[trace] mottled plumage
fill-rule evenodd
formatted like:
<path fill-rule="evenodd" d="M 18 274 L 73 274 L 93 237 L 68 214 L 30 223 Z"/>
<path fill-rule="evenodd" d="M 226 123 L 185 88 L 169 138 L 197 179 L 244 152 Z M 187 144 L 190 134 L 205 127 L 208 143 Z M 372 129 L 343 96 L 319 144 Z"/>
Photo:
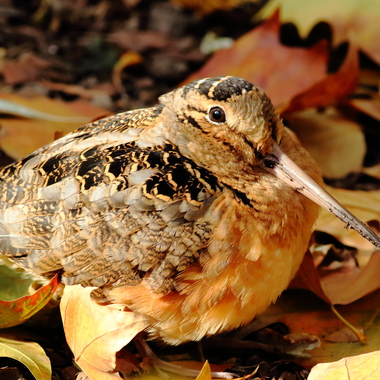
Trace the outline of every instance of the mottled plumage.
<path fill-rule="evenodd" d="M 318 213 L 318 206 L 300 193 L 301 187 L 294 189 L 269 171 L 280 167 L 275 160 L 277 146 L 314 180 L 321 184 L 321 177 L 314 161 L 287 132 L 269 100 L 262 90 L 237 77 L 219 77 L 199 80 L 161 97 L 160 104 L 152 108 L 126 112 L 91 123 L 44 147 L 25 158 L 3 169 L 0 175 L 0 250 L 23 267 L 44 276 L 60 271 L 63 283 L 98 287 L 92 294 L 98 302 L 122 303 L 132 310 L 152 317 L 151 335 L 173 344 L 232 329 L 251 320 L 277 298 L 294 275 L 307 248 L 312 228 Z"/>

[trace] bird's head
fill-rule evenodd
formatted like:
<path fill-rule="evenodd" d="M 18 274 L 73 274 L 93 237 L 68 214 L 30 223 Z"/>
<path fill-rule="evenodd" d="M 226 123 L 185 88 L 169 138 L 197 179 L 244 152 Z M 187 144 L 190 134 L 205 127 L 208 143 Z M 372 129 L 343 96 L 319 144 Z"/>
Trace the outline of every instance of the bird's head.
<path fill-rule="evenodd" d="M 160 102 L 166 106 L 170 119 L 170 138 L 179 148 L 182 152 L 204 166 L 213 165 L 213 157 L 217 158 L 219 164 L 221 159 L 225 158 L 227 162 L 237 162 L 251 166 L 256 166 L 267 154 L 271 153 L 273 141 L 280 142 L 283 132 L 283 125 L 271 102 L 262 89 L 240 78 L 234 77 L 218 77 L 198 80 L 170 93 L 160 97 Z"/>
<path fill-rule="evenodd" d="M 300 148 L 295 148 L 271 102 L 262 89 L 240 78 L 227 76 L 221 77 L 200 79 L 160 97 L 160 102 L 165 105 L 162 112 L 166 122 L 167 139 L 176 145 L 182 154 L 193 160 L 197 164 L 209 170 L 219 178 L 231 178 L 241 182 L 248 178 L 253 182 L 263 175 L 272 175 L 280 181 L 332 213 L 375 245 L 380 249 L 380 238 L 371 230 L 347 210 L 318 184 L 321 180 L 314 180 L 304 171 L 308 171 L 307 164 L 312 159 Z M 308 158 L 306 164 L 302 160 L 302 156 Z M 298 167 L 303 166 L 305 170 Z"/>

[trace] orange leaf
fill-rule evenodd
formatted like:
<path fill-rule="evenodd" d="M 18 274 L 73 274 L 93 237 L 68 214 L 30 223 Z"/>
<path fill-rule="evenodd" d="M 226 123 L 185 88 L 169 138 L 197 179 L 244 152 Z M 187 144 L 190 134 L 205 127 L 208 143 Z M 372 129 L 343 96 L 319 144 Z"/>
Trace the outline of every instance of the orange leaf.
<path fill-rule="evenodd" d="M 337 103 L 338 101 L 343 99 L 353 92 L 358 82 L 359 74 L 359 68 L 358 53 L 355 45 L 351 44 L 346 58 L 339 71 L 328 76 L 291 100 L 289 105 L 282 110 L 282 113 L 296 111 L 311 107 L 324 107 L 331 104 Z"/>
<path fill-rule="evenodd" d="M 321 285 L 320 279 L 317 271 L 315 267 L 313 259 L 309 250 L 305 255 L 302 262 L 300 267 L 295 277 L 289 285 L 288 289 L 306 289 L 311 291 L 327 303 L 330 304 L 332 303 L 325 293 Z"/>
<path fill-rule="evenodd" d="M 202 0 L 172 0 L 173 3 L 178 4 L 184 7 L 195 9 L 201 14 L 206 14 L 220 10 L 230 9 L 239 5 L 246 2 L 248 0 L 210 0 L 206 1 Z"/>
<path fill-rule="evenodd" d="M 360 49 L 377 62 L 380 63 L 380 45 L 378 40 L 378 36 L 380 32 L 380 25 L 378 21 L 380 16 L 380 3 L 375 0 L 337 0 L 333 1 L 327 0 L 312 1 L 286 0 L 272 0 L 267 2 L 266 6 L 255 16 L 259 19 L 264 19 L 270 16 L 279 8 L 281 8 L 281 21 L 284 23 L 290 22 L 295 24 L 301 37 L 305 38 L 313 27 L 320 22 L 325 22 L 329 24 L 332 29 L 333 44 L 336 46 L 341 43 L 347 41 L 356 41 Z"/>
<path fill-rule="evenodd" d="M 61 117 L 63 122 L 34 117 L 36 118 L 0 118 L 0 123 L 1 127 L 0 136 L 1 149 L 12 158 L 17 159 L 31 153 L 40 147 L 53 141 L 54 135 L 57 131 L 61 131 L 66 134 L 76 129 L 82 125 L 108 113 L 108 111 L 99 107 L 94 106 L 89 102 L 82 100 L 78 100 L 71 102 L 65 102 L 43 97 L 26 98 L 11 94 L 1 93 L 0 98 L 35 110 L 40 113 L 51 115 Z M 78 120 L 68 121 L 67 117 L 72 117 Z"/>
<path fill-rule="evenodd" d="M 348 272 L 335 272 L 323 277 L 320 281 L 326 295 L 332 304 L 341 304 L 345 305 L 355 301 L 380 288 L 380 278 L 379 274 L 380 262 L 380 251 L 375 251 L 367 265 L 362 269 L 353 270 Z"/>
<path fill-rule="evenodd" d="M 196 379 L 197 380 L 212 380 L 211 373 L 210 365 L 209 365 L 208 361 L 206 361 L 203 366 L 199 374 Z"/>
<path fill-rule="evenodd" d="M 112 79 L 113 83 L 117 89 L 121 92 L 125 91 L 123 84 L 122 85 L 121 75 L 123 70 L 127 67 L 133 65 L 135 65 L 142 62 L 143 59 L 141 55 L 136 52 L 132 51 L 128 51 L 122 55 L 116 63 L 113 69 Z"/>
<path fill-rule="evenodd" d="M 52 297 L 59 284 L 58 275 L 55 275 L 48 284 L 40 288 L 35 292 L 33 294 L 24 296 L 18 299 L 10 301 L 0 301 L 0 328 L 6 328 L 18 325 L 24 322 L 44 307 Z"/>
<path fill-rule="evenodd" d="M 321 42 L 309 49 L 286 47 L 279 42 L 279 34 L 280 28 L 278 12 L 259 26 L 236 40 L 231 48 L 217 51 L 201 69 L 189 77 L 185 82 L 187 83 L 197 78 L 227 75 L 233 75 L 241 77 L 263 88 L 276 106 L 283 104 L 296 95 L 307 89 L 325 77 L 326 66 L 328 55 L 326 42 Z"/>

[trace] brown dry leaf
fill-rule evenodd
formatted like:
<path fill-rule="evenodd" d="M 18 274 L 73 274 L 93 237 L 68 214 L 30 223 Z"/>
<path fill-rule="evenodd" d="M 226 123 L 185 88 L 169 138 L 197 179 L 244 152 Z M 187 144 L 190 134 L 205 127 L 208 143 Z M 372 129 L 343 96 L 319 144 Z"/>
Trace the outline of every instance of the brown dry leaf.
<path fill-rule="evenodd" d="M 257 0 L 210 0 L 206 1 L 202 0 L 172 0 L 173 3 L 180 5 L 184 7 L 193 9 L 197 10 L 201 14 L 207 14 L 216 11 L 220 10 L 224 10 L 239 6 L 240 4 L 249 2 L 256 3 L 260 2 Z"/>
<path fill-rule="evenodd" d="M 326 43 L 321 42 L 308 49 L 283 46 L 279 41 L 280 24 L 277 13 L 263 23 L 237 40 L 231 48 L 221 50 L 214 54 L 202 68 L 187 79 L 183 84 L 188 83 L 197 78 L 227 75 L 233 75 L 241 77 L 263 88 L 271 99 L 274 105 L 278 106 L 286 103 L 296 95 L 306 90 L 321 80 L 326 76 L 326 68 L 328 53 Z"/>
<path fill-rule="evenodd" d="M 5 60 L 1 67 L 0 71 L 3 77 L 4 83 L 13 85 L 37 80 L 41 77 L 43 73 L 47 68 L 51 67 L 51 63 L 37 56 L 32 52 L 25 52 L 19 56 L 17 60 Z"/>
<path fill-rule="evenodd" d="M 351 105 L 353 108 L 366 114 L 378 120 L 380 120 L 380 94 L 375 92 L 370 93 L 371 99 L 351 99 L 347 101 L 347 104 Z"/>
<path fill-rule="evenodd" d="M 379 91 L 380 81 L 380 71 L 373 69 L 361 69 L 359 79 L 360 84 L 356 90 L 354 95 L 358 95 L 357 98 L 349 99 L 345 102 L 349 105 L 355 109 L 368 115 L 377 120 L 380 120 L 380 95 Z"/>
<path fill-rule="evenodd" d="M 375 251 L 372 255 L 367 265 L 363 268 L 357 268 L 347 271 L 337 271 L 329 274 L 321 278 L 321 285 L 326 295 L 332 304 L 338 304 L 345 305 L 355 301 L 380 288 L 380 278 L 379 274 L 380 262 L 380 251 Z"/>
<path fill-rule="evenodd" d="M 354 231 L 345 229 L 344 223 L 339 220 L 329 212 L 322 210 L 315 229 L 321 231 L 331 234 L 345 245 L 357 248 L 359 252 L 358 255 L 359 267 L 350 267 L 342 266 L 341 270 L 330 271 L 320 279 L 310 254 L 306 254 L 303 262 L 295 278 L 291 283 L 291 288 L 304 288 L 312 291 L 325 301 L 332 304 L 349 304 L 380 288 L 380 277 L 377 270 L 380 266 L 380 252 L 374 250 L 374 246 Z M 327 190 L 360 219 L 366 221 L 380 219 L 380 191 L 371 192 L 343 190 L 327 187 Z"/>
<path fill-rule="evenodd" d="M 284 292 L 275 304 L 270 306 L 260 317 L 265 320 L 281 322 L 287 326 L 292 334 L 302 333 L 306 332 L 316 336 L 321 340 L 321 346 L 307 352 L 312 356 L 309 358 L 295 358 L 295 361 L 308 368 L 322 362 L 329 362 L 353 355 L 357 355 L 373 351 L 380 349 L 380 337 L 379 333 L 380 321 L 379 307 L 380 303 L 380 290 L 377 291 L 349 305 L 341 306 L 336 307 L 341 315 L 354 326 L 363 329 L 367 338 L 367 343 L 363 344 L 359 342 L 351 343 L 344 342 L 337 344 L 326 340 L 325 336 L 342 329 L 344 325 L 331 310 L 330 306 L 311 293 L 303 290 L 292 290 Z"/>
<path fill-rule="evenodd" d="M 380 277 L 378 274 L 378 269 L 380 266 L 380 252 L 375 251 L 372 255 L 368 263 L 362 268 L 357 268 L 349 270 L 334 271 L 324 276 L 320 277 L 314 265 L 313 259 L 308 252 L 305 256 L 303 262 L 295 277 L 290 284 L 288 288 L 300 288 L 310 290 L 322 299 L 329 304 L 336 305 L 336 304 L 345 305 L 349 304 L 380 288 Z"/>
<path fill-rule="evenodd" d="M 61 303 L 61 310 L 63 323 L 67 342 L 73 353 L 76 361 L 87 375 L 92 379 L 101 380 L 121 379 L 116 369 L 116 354 L 136 336 L 140 332 L 144 330 L 150 323 L 148 317 L 137 314 L 127 311 L 123 311 L 123 306 L 119 307 L 116 305 L 99 305 L 90 299 L 90 293 L 94 288 L 84 288 L 79 285 L 65 287 L 64 294 Z"/>
<path fill-rule="evenodd" d="M 66 134 L 74 130 L 84 124 L 100 117 L 108 114 L 107 110 L 97 107 L 86 101 L 82 100 L 78 100 L 71 102 L 65 102 L 42 97 L 26 98 L 10 94 L 1 93 L 0 98 L 31 108 L 43 113 L 63 117 L 64 122 L 51 121 L 51 120 L 11 118 L 0 118 L 0 127 L 1 125 L 0 137 L 1 149 L 9 156 L 15 159 L 23 157 L 41 147 L 53 141 L 55 133 L 60 131 Z M 67 122 L 67 116 L 74 117 L 79 117 L 77 122 Z"/>
<path fill-rule="evenodd" d="M 313 84 L 309 89 L 291 99 L 288 105 L 280 111 L 283 113 L 288 113 L 312 107 L 323 107 L 337 103 L 345 98 L 354 91 L 357 85 L 359 77 L 359 60 L 357 48 L 354 44 L 351 44 L 344 62 L 340 68 L 336 73 L 327 76 L 317 83 Z"/>
<path fill-rule="evenodd" d="M 161 32 L 145 30 L 134 31 L 126 30 L 116 30 L 110 34 L 107 38 L 110 42 L 114 43 L 124 50 L 143 51 L 149 49 L 165 49 L 169 45 L 173 44 L 173 37 Z"/>
<path fill-rule="evenodd" d="M 315 267 L 313 259 L 309 251 L 305 255 L 302 262 L 300 267 L 297 272 L 296 276 L 294 278 L 290 283 L 288 287 L 290 289 L 306 289 L 311 291 L 328 304 L 331 304 L 330 300 L 325 293 L 322 287 L 320 279 L 317 271 Z"/>
<path fill-rule="evenodd" d="M 331 334 L 327 335 L 325 339 L 330 342 L 336 343 L 349 342 L 357 342 L 358 338 L 353 331 L 348 328 L 349 327 L 345 327 Z M 365 333 L 364 332 L 361 328 L 361 333 Z"/>
<path fill-rule="evenodd" d="M 337 189 L 326 185 L 325 189 L 337 199 L 356 216 L 361 220 L 367 222 L 373 220 L 380 220 L 380 191 L 354 191 L 342 189 Z M 368 260 L 374 249 L 373 245 L 354 231 L 345 229 L 345 224 L 329 212 L 322 209 L 316 225 L 316 230 L 326 232 L 332 235 L 342 242 L 345 245 L 354 247 L 368 254 Z"/>
<path fill-rule="evenodd" d="M 378 63 L 380 63 L 380 45 L 378 41 L 378 36 L 380 33 L 380 2 L 376 0 L 337 0 L 333 1 L 327 0 L 301 2 L 298 0 L 271 0 L 266 5 L 256 16 L 259 19 L 264 19 L 271 16 L 279 7 L 281 10 L 281 21 L 284 23 L 289 22 L 294 23 L 297 27 L 301 37 L 306 37 L 313 26 L 320 22 L 327 22 L 331 27 L 333 31 L 333 44 L 337 45 L 348 40 L 355 41 L 360 49 L 362 50 Z"/>
<path fill-rule="evenodd" d="M 380 164 L 377 164 L 377 165 L 370 167 L 363 168 L 363 173 L 364 173 L 370 176 L 380 179 Z"/>
<path fill-rule="evenodd" d="M 311 109 L 293 113 L 288 116 L 287 120 L 291 129 L 295 132 L 303 147 L 306 148 L 317 162 L 325 178 L 342 178 L 353 172 L 360 172 L 366 151 L 366 145 L 365 138 L 360 125 L 352 120 L 345 117 L 335 108 L 330 107 L 319 113 L 316 109 Z"/>
<path fill-rule="evenodd" d="M 317 364 L 312 370 L 308 377 L 308 380 L 352 380 L 375 380 L 379 379 L 380 355 L 380 351 L 376 351 L 370 353 L 344 358 L 336 362 Z"/>
<path fill-rule="evenodd" d="M 91 88 L 85 88 L 79 85 L 62 83 L 48 81 L 46 80 L 42 80 L 41 83 L 44 87 L 50 90 L 59 91 L 72 95 L 78 96 L 83 99 L 91 101 L 92 104 L 106 108 L 112 108 L 112 101 L 111 97 L 118 93 L 118 91 L 114 85 L 110 82 L 104 82 L 97 85 Z"/>

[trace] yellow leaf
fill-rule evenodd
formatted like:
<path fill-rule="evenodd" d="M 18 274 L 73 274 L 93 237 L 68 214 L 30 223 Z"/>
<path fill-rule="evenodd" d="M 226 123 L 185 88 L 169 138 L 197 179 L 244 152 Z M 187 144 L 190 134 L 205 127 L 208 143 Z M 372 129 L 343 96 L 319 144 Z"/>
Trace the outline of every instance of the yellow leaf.
<path fill-rule="evenodd" d="M 380 191 L 354 191 L 342 189 L 337 189 L 329 186 L 325 186 L 326 190 L 361 220 L 367 222 L 371 220 L 380 220 Z M 367 251 L 371 254 L 374 250 L 373 245 L 353 230 L 344 228 L 345 224 L 327 211 L 323 210 L 322 209 L 315 229 L 328 233 L 332 235 L 342 242 L 343 244 Z"/>
<path fill-rule="evenodd" d="M 199 374 L 196 379 L 197 380 L 212 380 L 211 373 L 210 365 L 209 365 L 208 361 L 206 361 L 203 366 Z"/>
<path fill-rule="evenodd" d="M 352 380 L 375 380 L 379 379 L 380 355 L 380 351 L 373 352 L 356 356 L 344 358 L 336 362 L 318 364 L 314 367 L 309 375 L 308 380 Z"/>
<path fill-rule="evenodd" d="M 30 110 L 35 111 L 35 115 L 31 111 L 29 115 L 22 112 L 14 114 L 23 116 L 23 118 L 0 118 L 1 125 L 0 136 L 1 149 L 8 155 L 15 159 L 20 158 L 53 141 L 56 132 L 69 133 L 84 124 L 107 114 L 107 110 L 94 106 L 89 101 L 79 100 L 71 102 L 65 102 L 42 97 L 26 98 L 12 94 L 0 93 L 0 99 L 20 105 L 22 110 L 24 105 Z M 64 122 L 59 122 L 60 116 Z"/>
<path fill-rule="evenodd" d="M 2 331 L 0 335 L 0 357 L 6 357 L 14 359 L 25 365 L 37 380 L 51 380 L 52 373 L 49 359 L 42 348 L 37 343 L 24 341 L 13 336 Z"/>
<path fill-rule="evenodd" d="M 319 112 L 314 109 L 307 110 L 291 114 L 287 119 L 291 128 L 296 134 L 304 148 L 308 150 L 309 152 L 317 162 L 325 178 L 342 178 L 353 172 L 360 172 L 366 151 L 366 147 L 365 138 L 360 125 L 352 120 L 346 118 L 335 109 L 330 107 L 323 112 Z"/>
<path fill-rule="evenodd" d="M 362 50 L 378 63 L 380 63 L 380 45 L 378 41 L 378 36 L 380 33 L 380 2 L 377 0 L 337 0 L 333 1 L 327 0 L 314 1 L 284 0 L 271 0 L 266 5 L 256 16 L 259 19 L 264 19 L 269 17 L 280 7 L 281 20 L 284 24 L 288 22 L 293 23 L 297 26 L 300 36 L 304 38 L 317 23 L 321 22 L 325 22 L 329 24 L 333 31 L 333 44 L 336 45 L 349 40 L 354 40 Z"/>
<path fill-rule="evenodd" d="M 61 303 L 61 310 L 63 323 L 67 342 L 73 353 L 76 361 L 90 378 L 94 380 L 98 380 L 121 379 L 116 370 L 116 353 L 131 341 L 136 335 L 147 327 L 151 322 L 147 317 L 128 311 L 123 311 L 124 306 L 119 307 L 116 305 L 100 305 L 90 299 L 90 294 L 93 289 L 89 287 L 85 288 L 79 285 L 65 287 L 64 294 Z"/>

